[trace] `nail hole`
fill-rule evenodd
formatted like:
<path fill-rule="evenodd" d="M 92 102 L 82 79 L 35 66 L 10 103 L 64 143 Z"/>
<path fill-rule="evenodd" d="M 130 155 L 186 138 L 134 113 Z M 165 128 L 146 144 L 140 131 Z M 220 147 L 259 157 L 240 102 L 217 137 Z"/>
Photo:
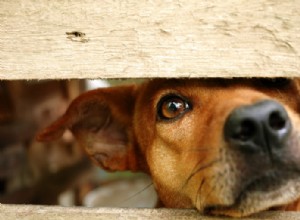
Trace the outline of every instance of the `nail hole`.
<path fill-rule="evenodd" d="M 71 41 L 80 42 L 84 43 L 89 41 L 89 39 L 87 38 L 85 33 L 78 31 L 74 31 L 70 32 L 66 32 L 67 38 L 71 40 Z"/>

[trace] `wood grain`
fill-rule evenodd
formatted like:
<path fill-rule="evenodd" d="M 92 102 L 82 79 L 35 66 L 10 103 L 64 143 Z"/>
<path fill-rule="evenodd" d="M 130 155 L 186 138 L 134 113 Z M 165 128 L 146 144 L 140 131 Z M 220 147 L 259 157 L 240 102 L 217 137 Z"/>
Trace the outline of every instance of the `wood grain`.
<path fill-rule="evenodd" d="M 201 215 L 195 210 L 183 209 L 142 209 L 108 208 L 73 208 L 50 206 L 35 206 L 13 205 L 0 205 L 0 220 L 32 220 L 30 219 L 39 220 L 57 219 L 64 220 L 75 220 L 79 219 L 100 220 L 120 219 L 124 220 L 129 219 L 148 219 L 155 220 L 153 219 L 165 220 L 169 219 L 176 220 L 178 219 L 183 220 L 187 219 L 192 220 L 229 220 L 233 218 L 205 216 Z M 300 214 L 296 212 L 264 212 L 253 216 L 243 218 L 243 220 L 257 220 L 261 219 L 268 220 L 277 220 L 281 219 L 292 220 L 300 219 Z"/>
<path fill-rule="evenodd" d="M 0 79 L 46 79 L 79 78 L 180 77 L 216 77 L 253 76 L 300 76 L 300 0 L 267 0 L 263 1 L 233 0 L 216 0 L 206 1 L 192 0 L 188 1 L 180 0 L 133 0 L 129 1 L 95 0 L 0 0 Z"/>

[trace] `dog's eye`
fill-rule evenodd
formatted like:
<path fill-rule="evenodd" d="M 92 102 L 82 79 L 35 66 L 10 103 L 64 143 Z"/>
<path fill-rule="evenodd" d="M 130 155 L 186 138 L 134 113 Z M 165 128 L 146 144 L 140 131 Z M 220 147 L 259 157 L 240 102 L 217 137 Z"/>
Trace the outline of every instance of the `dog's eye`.
<path fill-rule="evenodd" d="M 188 111 L 191 107 L 191 106 L 188 102 L 188 101 L 181 97 L 177 95 L 170 95 L 163 97 L 158 104 L 158 110 L 157 108 L 158 115 L 158 119 L 161 120 L 167 120 L 176 119 L 178 118 Z"/>
<path fill-rule="evenodd" d="M 279 77 L 277 78 L 266 78 L 260 79 L 260 81 L 264 87 L 265 86 L 272 88 L 281 88 L 289 85 L 291 81 L 291 79 L 287 78 Z"/>

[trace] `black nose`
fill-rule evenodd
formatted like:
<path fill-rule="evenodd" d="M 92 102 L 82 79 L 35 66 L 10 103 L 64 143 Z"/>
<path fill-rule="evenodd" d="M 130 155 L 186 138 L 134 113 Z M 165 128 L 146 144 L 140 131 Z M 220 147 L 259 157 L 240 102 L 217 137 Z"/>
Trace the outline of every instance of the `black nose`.
<path fill-rule="evenodd" d="M 291 124 L 287 113 L 282 105 L 274 101 L 267 100 L 265 101 L 261 101 L 254 104 L 240 107 L 233 110 L 228 117 L 225 123 L 224 130 L 225 140 L 230 143 L 230 145 L 247 152 L 255 152 L 265 150 L 270 150 L 284 146 L 284 143 L 288 136 L 291 130 Z"/>

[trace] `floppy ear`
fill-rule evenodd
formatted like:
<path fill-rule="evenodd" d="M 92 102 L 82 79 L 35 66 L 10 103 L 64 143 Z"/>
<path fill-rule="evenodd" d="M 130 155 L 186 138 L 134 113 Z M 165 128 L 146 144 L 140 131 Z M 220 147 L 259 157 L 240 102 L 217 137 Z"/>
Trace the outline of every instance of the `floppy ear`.
<path fill-rule="evenodd" d="M 134 111 L 136 88 L 135 86 L 121 86 L 94 90 L 84 93 L 72 102 L 64 115 L 37 135 L 37 141 L 49 141 L 57 139 L 61 137 L 67 128 L 71 131 L 79 143 L 85 150 L 89 156 L 94 161 L 100 166 L 108 170 L 138 170 L 137 163 L 137 156 L 134 149 L 132 123 Z"/>

